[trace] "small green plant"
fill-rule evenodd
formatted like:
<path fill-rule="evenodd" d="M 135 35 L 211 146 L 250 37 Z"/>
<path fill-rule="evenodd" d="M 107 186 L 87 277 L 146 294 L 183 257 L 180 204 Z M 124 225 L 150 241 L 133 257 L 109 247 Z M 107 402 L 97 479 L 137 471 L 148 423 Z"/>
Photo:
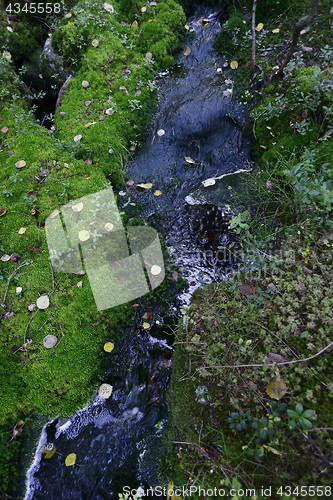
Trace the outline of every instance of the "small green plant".
<path fill-rule="evenodd" d="M 135 99 L 128 101 L 131 111 L 142 109 L 142 105 L 139 100 Z"/>
<path fill-rule="evenodd" d="M 291 410 L 289 409 L 288 408 L 287 413 L 290 418 L 289 423 L 288 425 L 291 430 L 295 428 L 297 423 L 298 424 L 299 424 L 302 429 L 306 431 L 312 428 L 312 424 L 308 419 L 312 417 L 314 415 L 314 411 L 310 409 L 303 411 L 303 405 L 300 403 L 298 403 L 295 408 L 295 410 Z"/>
<path fill-rule="evenodd" d="M 242 431 L 246 429 L 247 428 L 247 424 L 253 420 L 251 416 L 249 411 L 244 414 L 244 413 L 245 412 L 242 411 L 238 412 L 232 412 L 230 417 L 228 419 L 230 429 L 237 429 L 238 431 Z"/>

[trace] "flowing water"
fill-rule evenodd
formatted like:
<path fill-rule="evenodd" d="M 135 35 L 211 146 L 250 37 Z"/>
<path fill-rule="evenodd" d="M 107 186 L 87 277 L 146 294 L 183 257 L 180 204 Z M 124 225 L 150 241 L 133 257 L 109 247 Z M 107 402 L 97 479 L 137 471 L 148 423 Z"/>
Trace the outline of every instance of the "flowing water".
<path fill-rule="evenodd" d="M 140 206 L 142 217 L 162 234 L 173 258 L 190 287 L 180 297 L 183 303 L 187 304 L 195 288 L 205 283 L 224 279 L 227 264 L 218 247 L 225 247 L 230 240 L 227 230 L 230 213 L 226 203 L 229 195 L 228 184 L 237 180 L 239 172 L 250 169 L 250 143 L 243 134 L 246 118 L 246 111 L 233 92 L 232 72 L 224 66 L 225 59 L 217 59 L 213 49 L 213 41 L 220 28 L 219 24 L 205 26 L 201 20 L 208 17 L 214 10 L 202 7 L 186 22 L 190 29 L 187 45 L 191 51 L 189 55 L 180 54 L 173 67 L 159 74 L 156 78 L 160 103 L 154 121 L 154 129 L 147 136 L 142 147 L 134 155 L 127 167 L 130 177 L 137 183 L 153 183 L 153 188 L 140 192 L 133 187 L 129 189 L 124 201 L 129 198 Z M 116 499 L 125 486 L 147 488 L 157 482 L 157 457 L 167 418 L 165 394 L 172 368 L 172 339 L 167 336 L 161 317 L 161 323 L 143 336 L 136 332 L 124 339 L 121 353 L 127 353 L 108 370 L 104 381 L 114 386 L 112 397 L 106 400 L 95 395 L 91 404 L 65 421 L 55 422 L 44 427 L 34 462 L 29 471 L 25 500 L 93 500 Z M 56 452 L 50 460 L 41 459 L 41 452 L 47 442 L 56 444 Z M 64 458 L 70 453 L 76 453 L 78 464 L 71 468 L 64 465 Z M 205 188 L 201 182 L 210 178 L 216 179 L 214 185 Z M 163 193 L 160 197 L 152 193 L 157 189 Z"/>

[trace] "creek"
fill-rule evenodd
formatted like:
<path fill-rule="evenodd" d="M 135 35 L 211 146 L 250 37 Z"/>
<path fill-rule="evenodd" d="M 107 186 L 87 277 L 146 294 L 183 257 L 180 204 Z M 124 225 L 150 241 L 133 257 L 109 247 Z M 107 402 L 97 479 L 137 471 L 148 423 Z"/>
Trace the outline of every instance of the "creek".
<path fill-rule="evenodd" d="M 212 8 L 200 6 L 186 23 L 189 27 L 189 55 L 179 54 L 173 67 L 159 73 L 156 77 L 160 105 L 153 120 L 153 130 L 148 132 L 141 148 L 134 153 L 127 166 L 128 176 L 136 183 L 153 183 L 153 188 L 140 192 L 133 187 L 124 199 L 139 204 L 142 218 L 162 235 L 173 259 L 189 286 L 180 295 L 181 303 L 187 305 L 194 290 L 205 283 L 222 280 L 228 271 L 226 258 L 219 258 L 218 247 L 225 247 L 231 239 L 227 229 L 231 211 L 226 206 L 230 182 L 237 182 L 239 172 L 251 169 L 250 142 L 243 131 L 247 118 L 247 111 L 233 92 L 232 72 L 226 58 L 217 58 L 213 48 L 214 39 L 221 27 L 218 23 L 206 25 L 202 20 L 212 14 Z M 136 332 L 122 339 L 122 353 L 127 353 L 107 369 L 103 381 L 113 386 L 112 398 L 105 399 L 95 395 L 91 404 L 68 419 L 47 424 L 43 429 L 34 461 L 27 474 L 27 487 L 25 500 L 57 500 L 63 499 L 94 500 L 117 499 L 124 486 L 148 488 L 157 483 L 157 455 L 164 452 L 161 443 L 168 416 L 165 394 L 171 374 L 172 364 L 172 340 L 161 317 L 158 325 L 155 311 L 155 324 L 145 336 Z M 56 444 L 56 454 L 49 460 L 42 458 L 42 450 L 47 442 Z M 77 465 L 69 467 L 64 466 L 64 458 L 71 453 L 76 453 Z M 202 181 L 215 178 L 215 184 L 205 188 Z M 152 193 L 157 189 L 163 193 L 160 197 Z"/>

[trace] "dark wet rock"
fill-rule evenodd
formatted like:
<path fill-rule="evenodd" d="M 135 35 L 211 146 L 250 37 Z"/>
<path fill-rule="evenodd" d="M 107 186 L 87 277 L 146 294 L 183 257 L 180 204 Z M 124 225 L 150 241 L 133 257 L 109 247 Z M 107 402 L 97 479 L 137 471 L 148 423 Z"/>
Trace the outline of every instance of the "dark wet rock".
<path fill-rule="evenodd" d="M 45 43 L 42 53 L 40 57 L 40 64 L 39 66 L 41 74 L 47 79 L 50 84 L 55 85 L 59 87 L 64 83 L 69 76 L 70 72 L 66 70 L 63 66 L 61 58 L 56 52 L 52 46 L 52 39 L 48 38 Z"/>

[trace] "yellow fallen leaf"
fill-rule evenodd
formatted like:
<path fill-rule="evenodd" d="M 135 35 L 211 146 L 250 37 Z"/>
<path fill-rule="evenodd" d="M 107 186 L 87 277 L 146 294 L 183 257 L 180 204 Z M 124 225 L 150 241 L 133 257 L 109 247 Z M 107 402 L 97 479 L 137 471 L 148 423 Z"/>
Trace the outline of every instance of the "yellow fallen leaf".
<path fill-rule="evenodd" d="M 18 231 L 18 234 L 22 235 L 23 234 L 26 232 L 27 228 L 23 227 Z"/>
<path fill-rule="evenodd" d="M 135 19 L 135 21 L 133 21 L 132 26 L 134 27 L 138 27 L 138 23 Z"/>
<path fill-rule="evenodd" d="M 153 22 L 153 19 L 149 19 L 151 20 L 148 20 L 148 22 Z"/>
<path fill-rule="evenodd" d="M 185 25 L 185 29 L 188 30 L 190 29 L 188 25 Z"/>
<path fill-rule="evenodd" d="M 50 215 L 49 218 L 51 219 L 55 218 L 59 213 L 60 215 L 60 211 L 58 209 L 54 210 Z"/>
<path fill-rule="evenodd" d="M 285 383 L 282 379 L 272 378 L 266 388 L 266 393 L 272 398 L 278 400 L 280 399 L 287 393 L 288 389 Z"/>
<path fill-rule="evenodd" d="M 281 455 L 283 454 L 274 448 L 268 445 L 263 445 L 263 447 L 275 454 L 277 455 Z"/>
<path fill-rule="evenodd" d="M 85 123 L 84 128 L 87 128 L 91 126 L 92 125 L 96 124 L 98 122 L 90 122 L 86 124 Z"/>
<path fill-rule="evenodd" d="M 87 241 L 90 237 L 90 235 L 88 231 L 84 230 L 83 230 L 79 232 L 79 237 L 80 241 L 85 242 L 83 241 Z"/>
<path fill-rule="evenodd" d="M 99 41 L 95 39 L 92 41 L 92 45 L 93 47 L 97 47 L 99 45 Z"/>
<path fill-rule="evenodd" d="M 144 322 L 142 326 L 143 326 L 144 329 L 149 329 L 150 328 L 150 324 L 146 322 Z"/>
<path fill-rule="evenodd" d="M 114 344 L 112 342 L 108 342 L 104 344 L 104 350 L 107 352 L 111 352 L 114 348 Z"/>
<path fill-rule="evenodd" d="M 74 212 L 80 212 L 83 208 L 83 203 L 81 202 L 77 204 L 72 206 L 73 213 Z"/>
<path fill-rule="evenodd" d="M 65 16 L 66 19 L 68 19 L 72 17 L 72 14 L 71 13 L 67 13 Z"/>
<path fill-rule="evenodd" d="M 15 164 L 16 168 L 21 168 L 25 166 L 26 166 L 26 162 L 23 160 L 19 160 L 21 161 L 17 161 Z"/>
<path fill-rule="evenodd" d="M 137 184 L 137 187 L 140 187 L 146 189 L 150 189 L 152 187 L 152 183 L 147 183 L 143 184 Z"/>
<path fill-rule="evenodd" d="M 262 30 L 264 25 L 262 24 L 264 23 L 259 23 L 255 29 L 257 31 L 261 31 Z"/>
<path fill-rule="evenodd" d="M 66 458 L 65 463 L 67 467 L 70 466 L 74 465 L 76 461 L 76 454 L 74 453 L 69 454 Z"/>
<path fill-rule="evenodd" d="M 238 67 L 238 62 L 236 61 L 232 61 L 230 64 L 231 69 L 237 69 Z"/>
<path fill-rule="evenodd" d="M 279 33 L 280 29 L 279 28 L 275 28 L 277 29 L 272 30 L 272 33 Z"/>
<path fill-rule="evenodd" d="M 162 195 L 162 192 L 161 191 L 157 189 L 158 190 L 155 190 L 153 194 L 156 196 L 158 196 Z"/>
<path fill-rule="evenodd" d="M 107 231 L 111 231 L 113 229 L 114 225 L 111 223 L 107 223 L 104 225 L 104 229 Z"/>
<path fill-rule="evenodd" d="M 42 452 L 43 457 L 47 459 L 51 458 L 54 454 L 56 450 L 56 448 L 54 444 L 52 443 L 47 443 L 44 447 L 44 448 Z"/>
<path fill-rule="evenodd" d="M 0 207 L 0 216 L 2 216 L 6 214 L 7 210 L 7 209 L 6 207 L 2 207 L 1 209 Z"/>

